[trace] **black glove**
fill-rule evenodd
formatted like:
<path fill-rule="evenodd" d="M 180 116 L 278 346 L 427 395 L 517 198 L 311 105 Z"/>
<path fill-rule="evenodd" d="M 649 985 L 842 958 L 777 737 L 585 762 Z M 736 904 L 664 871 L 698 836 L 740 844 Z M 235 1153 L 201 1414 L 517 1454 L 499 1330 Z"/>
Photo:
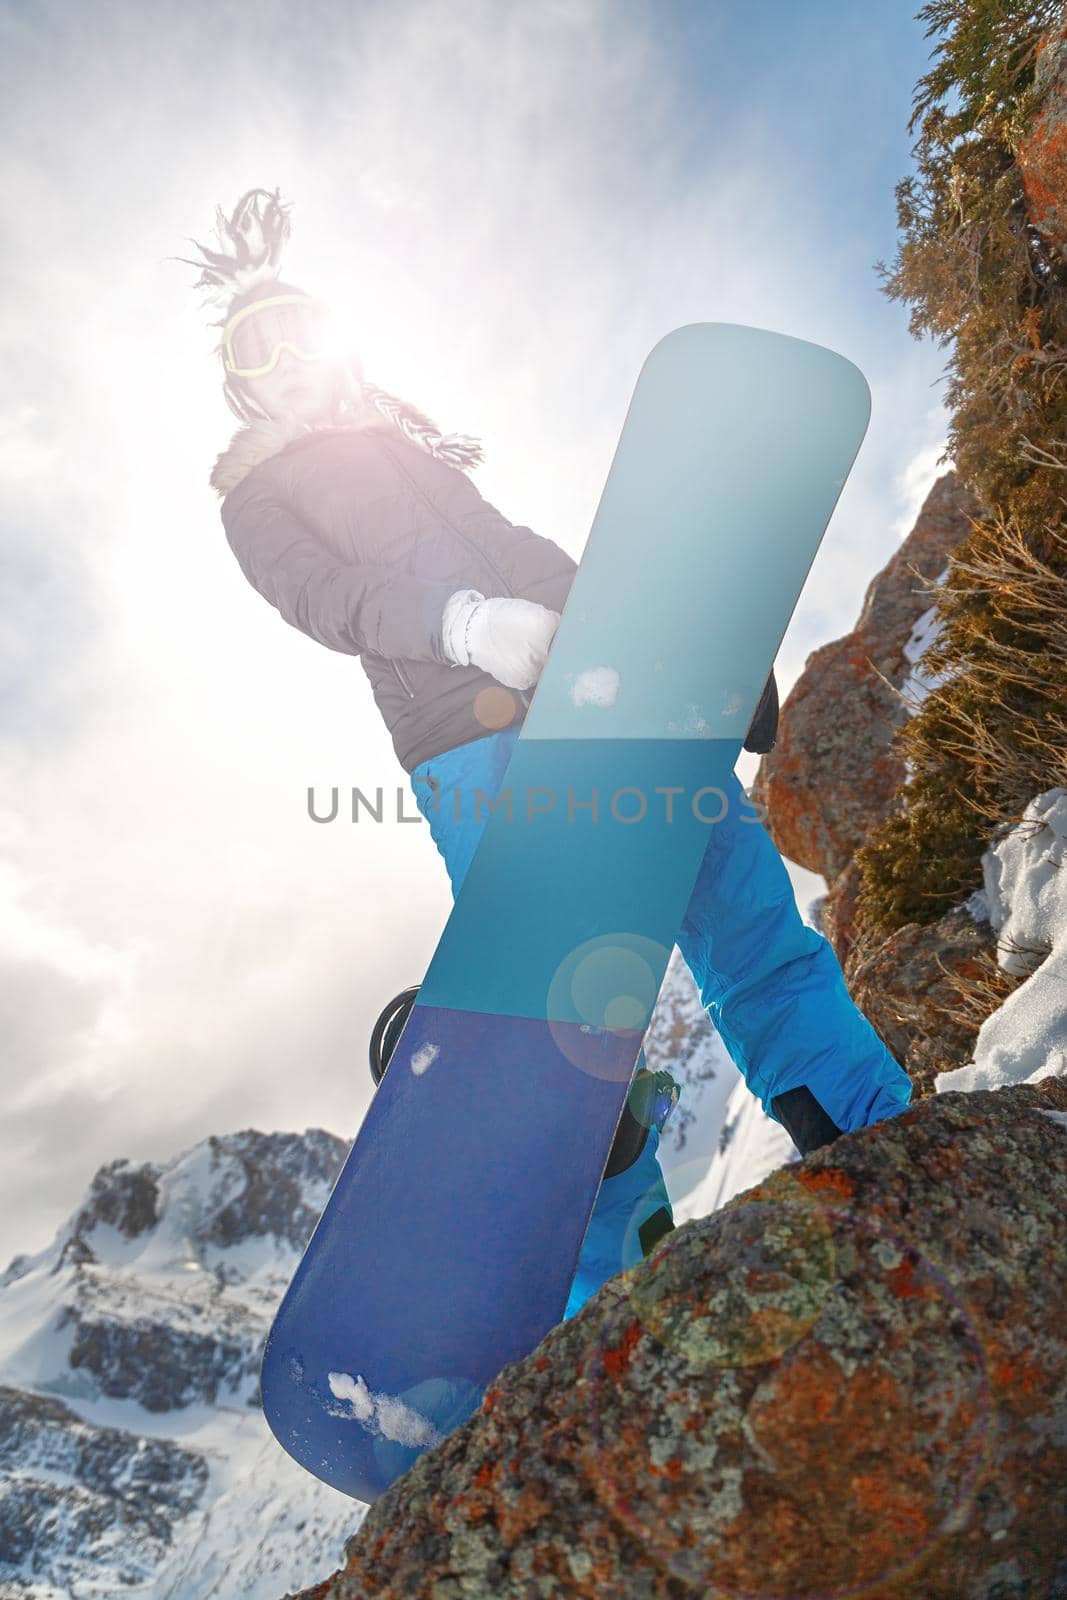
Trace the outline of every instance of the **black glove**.
<path fill-rule="evenodd" d="M 778 726 L 779 704 L 776 680 L 772 668 L 745 737 L 743 748 L 751 753 L 766 754 L 774 748 Z"/>

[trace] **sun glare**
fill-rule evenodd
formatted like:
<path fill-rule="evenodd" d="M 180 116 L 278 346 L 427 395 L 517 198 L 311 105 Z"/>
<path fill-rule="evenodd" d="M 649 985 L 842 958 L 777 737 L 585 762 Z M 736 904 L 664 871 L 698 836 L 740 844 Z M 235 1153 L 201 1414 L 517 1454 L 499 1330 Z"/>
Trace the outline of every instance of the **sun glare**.
<path fill-rule="evenodd" d="M 323 331 L 326 353 L 332 357 L 344 360 L 360 353 L 359 343 L 360 337 L 357 320 L 353 312 L 347 308 L 340 308 L 330 305 L 325 319 Z"/>

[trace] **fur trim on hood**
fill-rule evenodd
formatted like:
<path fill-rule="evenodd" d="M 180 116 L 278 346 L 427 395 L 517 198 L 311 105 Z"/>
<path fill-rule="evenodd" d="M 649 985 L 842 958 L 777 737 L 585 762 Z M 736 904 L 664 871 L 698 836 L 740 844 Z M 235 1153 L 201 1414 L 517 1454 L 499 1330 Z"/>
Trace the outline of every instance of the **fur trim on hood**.
<path fill-rule="evenodd" d="M 219 497 L 225 497 L 258 463 L 279 452 L 290 442 L 319 430 L 345 428 L 356 430 L 378 428 L 402 435 L 431 454 L 460 468 L 478 465 L 482 458 L 481 445 L 465 435 L 442 436 L 431 419 L 410 404 L 371 385 L 365 385 L 361 405 L 348 405 L 340 412 L 313 425 L 295 417 L 255 420 L 236 430 L 228 446 L 218 455 L 209 480 Z"/>
<path fill-rule="evenodd" d="M 364 421 L 347 419 L 341 423 L 321 424 L 317 428 L 296 418 L 255 420 L 235 432 L 228 447 L 219 454 L 210 475 L 210 483 L 220 497 L 224 497 L 243 480 L 256 465 L 277 453 L 294 440 L 317 431 L 326 426 L 358 429 L 378 425 L 392 429 L 393 425 L 379 415 L 373 414 Z"/>

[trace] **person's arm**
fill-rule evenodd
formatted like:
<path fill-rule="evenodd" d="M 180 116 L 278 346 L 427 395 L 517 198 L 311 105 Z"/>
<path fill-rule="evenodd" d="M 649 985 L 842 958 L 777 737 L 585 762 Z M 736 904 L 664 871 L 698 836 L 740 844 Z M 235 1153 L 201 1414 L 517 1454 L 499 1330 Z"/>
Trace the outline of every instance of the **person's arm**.
<path fill-rule="evenodd" d="M 355 656 L 366 650 L 386 656 L 447 663 L 442 644 L 442 621 L 445 604 L 456 589 L 455 583 L 427 581 L 386 566 L 340 561 L 286 505 L 264 494 L 243 494 L 223 501 L 221 514 L 228 541 L 248 581 L 274 606 L 288 623 L 328 647 Z"/>
<path fill-rule="evenodd" d="M 550 538 L 537 534 L 526 526 L 512 525 L 513 540 L 509 538 L 503 552 L 505 574 L 516 596 L 533 601 L 562 614 L 578 565 L 572 557 Z"/>

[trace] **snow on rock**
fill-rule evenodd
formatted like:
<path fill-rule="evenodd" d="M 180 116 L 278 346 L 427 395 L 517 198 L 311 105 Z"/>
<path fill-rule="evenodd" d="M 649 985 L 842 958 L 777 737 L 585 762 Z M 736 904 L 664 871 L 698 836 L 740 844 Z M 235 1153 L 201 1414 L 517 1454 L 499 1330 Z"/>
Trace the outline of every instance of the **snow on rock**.
<path fill-rule="evenodd" d="M 337 1560 L 346 1538 L 361 1524 L 366 1508 L 305 1472 L 280 1448 L 259 1411 L 204 1410 L 198 1424 L 182 1437 L 182 1443 L 198 1452 L 209 1468 L 209 1484 L 197 1508 L 174 1527 L 168 1550 L 146 1587 L 128 1591 L 137 1600 L 276 1600 L 296 1587 L 312 1550 L 326 1566 Z M 97 1591 L 87 1586 L 74 1589 L 72 1600 L 105 1593 L 109 1600 L 125 1600 L 127 1590 L 116 1587 Z"/>
<path fill-rule="evenodd" d="M 1028 977 L 983 1024 L 977 1039 L 973 1061 L 936 1079 L 937 1091 L 994 1089 L 1010 1083 L 1035 1082 L 1046 1076 L 1067 1073 L 1067 868 L 1064 863 L 1067 840 L 1067 788 L 1053 788 L 1036 797 L 1027 807 L 1022 821 L 983 856 L 984 893 L 991 922 L 998 936 L 998 964 L 1007 972 Z"/>
<path fill-rule="evenodd" d="M 921 710 L 930 692 L 943 684 L 950 675 L 947 669 L 936 671 L 924 668 L 923 663 L 926 653 L 941 637 L 942 623 L 936 602 L 918 618 L 901 652 L 909 665 L 909 670 L 900 687 L 900 693 L 906 716 L 911 717 Z M 905 782 L 910 783 L 915 775 L 912 762 L 904 760 Z M 947 567 L 936 580 L 943 583 L 947 573 Z"/>
<path fill-rule="evenodd" d="M 956 909 L 963 911 L 977 924 L 990 922 L 990 908 L 989 901 L 984 888 L 973 891 Z"/>
<path fill-rule="evenodd" d="M 617 697 L 620 681 L 620 675 L 617 669 L 602 666 L 587 669 L 578 675 L 572 687 L 571 694 L 574 705 L 579 706 L 587 704 L 604 707 L 613 705 Z"/>
<path fill-rule="evenodd" d="M 903 648 L 903 656 L 911 667 L 899 690 L 908 714 L 913 715 L 919 710 L 931 690 L 943 683 L 948 675 L 945 671 L 936 672 L 923 670 L 922 661 L 927 652 L 939 639 L 941 632 L 941 621 L 936 603 L 918 617 Z M 936 581 L 943 582 L 948 569 Z"/>
<path fill-rule="evenodd" d="M 272 1135 L 241 1133 L 203 1142 L 163 1167 L 114 1162 L 96 1174 L 86 1203 L 38 1256 L 16 1258 L 0 1282 L 5 1314 L 0 1330 L 0 1372 L 10 1381 L 69 1397 L 132 1399 L 153 1413 L 202 1402 L 256 1403 L 261 1344 L 273 1312 L 325 1200 L 346 1146 L 328 1134 Z"/>

